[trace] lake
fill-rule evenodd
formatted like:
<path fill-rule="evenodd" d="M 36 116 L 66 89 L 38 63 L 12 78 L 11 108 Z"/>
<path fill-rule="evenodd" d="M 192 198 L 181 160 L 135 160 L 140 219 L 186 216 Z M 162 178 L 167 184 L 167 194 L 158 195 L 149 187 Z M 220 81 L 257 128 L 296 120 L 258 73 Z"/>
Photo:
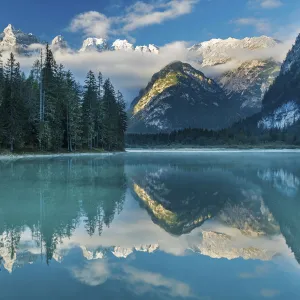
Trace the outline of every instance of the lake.
<path fill-rule="evenodd" d="M 286 152 L 281 153 L 239 152 L 164 152 L 158 153 L 137 152 L 103 156 L 36 158 L 0 161 L 0 299 L 156 299 L 300 299 L 300 153 Z"/>

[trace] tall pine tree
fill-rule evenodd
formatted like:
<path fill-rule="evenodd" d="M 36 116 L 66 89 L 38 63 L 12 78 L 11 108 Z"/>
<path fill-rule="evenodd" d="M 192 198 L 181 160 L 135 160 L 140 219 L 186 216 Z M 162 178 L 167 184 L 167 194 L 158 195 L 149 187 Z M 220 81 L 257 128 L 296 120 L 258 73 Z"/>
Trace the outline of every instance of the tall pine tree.
<path fill-rule="evenodd" d="M 13 53 L 11 53 L 9 58 L 5 66 L 4 71 L 4 77 L 3 98 L 2 102 L 0 115 L 1 119 L 2 135 L 2 140 L 5 145 L 9 145 L 10 151 L 14 151 L 16 147 L 20 147 L 24 146 L 24 125 L 26 118 L 26 112 L 24 104 L 22 97 L 22 77 L 20 71 L 20 65 L 16 61 Z"/>

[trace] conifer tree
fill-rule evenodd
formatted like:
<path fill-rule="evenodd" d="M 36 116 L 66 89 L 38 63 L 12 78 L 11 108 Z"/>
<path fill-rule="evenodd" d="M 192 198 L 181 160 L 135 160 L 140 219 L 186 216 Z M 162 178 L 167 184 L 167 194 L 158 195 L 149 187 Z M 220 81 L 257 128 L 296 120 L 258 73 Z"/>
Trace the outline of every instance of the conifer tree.
<path fill-rule="evenodd" d="M 75 81 L 71 72 L 69 70 L 66 74 L 66 92 L 64 106 L 65 115 L 66 123 L 66 129 L 67 145 L 68 151 L 72 152 L 72 151 L 77 149 L 78 145 L 79 147 L 81 143 L 82 126 L 81 119 L 80 93 L 78 85 Z"/>
<path fill-rule="evenodd" d="M 56 126 L 55 114 L 56 106 L 56 92 L 55 79 L 57 68 L 57 66 L 53 56 L 53 54 L 48 44 L 47 44 L 46 48 L 46 52 L 44 65 L 42 71 L 43 101 L 44 101 L 42 109 L 42 114 L 41 135 L 42 143 L 46 150 L 54 150 L 53 143 L 54 139 L 54 135 L 53 131 L 55 130 Z"/>
<path fill-rule="evenodd" d="M 94 140 L 96 136 L 95 127 L 95 114 L 97 107 L 97 85 L 95 76 L 93 72 L 89 71 L 86 78 L 85 83 L 84 89 L 82 109 L 83 113 L 83 130 L 84 142 L 88 149 L 92 149 L 94 144 Z"/>
<path fill-rule="evenodd" d="M 24 130 L 25 109 L 21 93 L 21 83 L 22 79 L 20 71 L 20 65 L 16 61 L 13 53 L 11 53 L 9 58 L 5 66 L 4 71 L 4 78 L 3 99 L 1 107 L 1 111 L 0 115 L 1 119 L 2 131 L 3 136 L 2 139 L 6 145 L 9 145 L 10 151 L 14 151 L 16 146 L 23 146 Z"/>
<path fill-rule="evenodd" d="M 98 149 L 101 145 L 103 148 L 103 125 L 102 127 L 104 115 L 103 114 L 103 102 L 102 104 L 103 96 L 103 77 L 101 72 L 98 73 L 97 84 L 97 102 L 95 108 L 95 139 L 94 146 Z"/>
<path fill-rule="evenodd" d="M 100 71 L 96 77 L 92 70 L 88 72 L 83 90 L 80 84 L 76 82 L 71 71 L 66 71 L 62 65 L 57 65 L 49 45 L 46 45 L 45 58 L 41 53 L 41 58 L 35 61 L 28 77 L 21 73 L 19 63 L 17 63 L 13 54 L 11 54 L 4 68 L 0 57 L 0 148 L 8 148 L 13 152 L 16 148 L 49 151 L 59 151 L 66 149 L 71 152 L 81 149 L 103 148 L 110 151 L 115 150 L 122 150 L 124 146 L 124 137 L 127 125 L 124 99 L 119 91 L 116 96 L 115 89 L 108 78 L 103 85 L 103 77 Z"/>
<path fill-rule="evenodd" d="M 115 129 L 117 125 L 116 112 L 116 103 L 115 92 L 113 87 L 109 79 L 107 79 L 104 84 L 103 87 L 104 92 L 103 97 L 103 134 L 104 148 L 110 151 L 114 149 L 114 145 L 115 137 L 114 138 Z"/>
<path fill-rule="evenodd" d="M 117 134 L 118 150 L 123 150 L 125 147 L 125 133 L 127 129 L 127 121 L 126 104 L 124 100 L 124 98 L 121 92 L 119 90 L 117 93 L 117 103 L 118 123 L 118 130 Z"/>

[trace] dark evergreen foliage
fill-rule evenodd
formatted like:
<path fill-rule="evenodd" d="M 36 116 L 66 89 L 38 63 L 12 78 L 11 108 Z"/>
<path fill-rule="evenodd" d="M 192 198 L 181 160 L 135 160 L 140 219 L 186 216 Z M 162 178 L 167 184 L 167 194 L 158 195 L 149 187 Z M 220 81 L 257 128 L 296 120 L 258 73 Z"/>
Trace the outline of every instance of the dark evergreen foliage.
<path fill-rule="evenodd" d="M 29 151 L 70 151 L 102 149 L 111 151 L 124 150 L 124 136 L 127 126 L 127 120 L 124 101 L 121 93 L 116 94 L 108 78 L 103 85 L 103 77 L 100 71 L 97 77 L 92 71 L 88 72 L 83 90 L 70 71 L 66 71 L 62 65 L 57 65 L 51 50 L 47 44 L 45 55 L 41 54 L 41 58 L 35 62 L 27 79 L 21 72 L 19 64 L 12 53 L 4 67 L 0 55 L 0 148 L 15 151 L 25 150 Z"/>
<path fill-rule="evenodd" d="M 281 130 L 275 129 L 267 131 L 257 130 L 256 131 L 238 124 L 237 123 L 234 127 L 218 131 L 198 129 L 192 129 L 190 128 L 169 133 L 149 134 L 126 134 L 126 147 L 162 147 L 166 146 L 173 147 L 215 147 L 213 146 L 220 147 L 224 146 L 233 147 L 273 147 L 277 145 L 282 148 L 286 145 L 298 147 L 300 145 L 300 124 L 297 124 L 288 130 Z"/>

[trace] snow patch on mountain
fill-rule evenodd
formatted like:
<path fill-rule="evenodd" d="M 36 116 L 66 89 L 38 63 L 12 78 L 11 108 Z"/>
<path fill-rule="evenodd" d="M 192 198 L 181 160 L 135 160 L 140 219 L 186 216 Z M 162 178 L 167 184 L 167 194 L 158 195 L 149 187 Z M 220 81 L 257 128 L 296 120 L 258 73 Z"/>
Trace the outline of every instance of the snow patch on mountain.
<path fill-rule="evenodd" d="M 15 51 L 22 54 L 26 54 L 30 49 L 29 48 L 30 45 L 39 43 L 39 39 L 36 37 L 31 33 L 27 34 L 21 31 L 22 30 L 16 30 L 10 23 L 4 30 L 2 34 L 1 33 L 0 50 L 3 51 Z"/>
<path fill-rule="evenodd" d="M 117 39 L 112 45 L 111 49 L 117 51 L 133 51 L 134 49 L 134 48 L 133 44 L 129 43 L 127 40 L 123 40 Z"/>
<path fill-rule="evenodd" d="M 244 50 L 255 50 L 271 48 L 275 47 L 276 45 L 280 43 L 279 41 L 267 36 L 260 36 L 262 37 L 245 38 L 240 40 L 235 38 L 221 39 L 214 39 L 200 43 L 196 44 L 189 49 L 190 53 L 196 55 L 198 60 L 202 67 L 209 66 L 215 66 L 220 64 L 224 64 L 230 61 L 236 57 L 237 51 Z"/>
<path fill-rule="evenodd" d="M 258 122 L 258 128 L 269 129 L 284 129 L 295 124 L 299 119 L 300 121 L 300 108 L 298 104 L 294 101 L 290 101 L 286 103 L 285 103 L 269 115 L 262 118 L 263 119 Z"/>
<path fill-rule="evenodd" d="M 156 46 L 152 44 L 148 45 L 150 46 L 136 46 L 135 49 L 136 52 L 147 53 L 159 54 L 159 48 Z"/>
<path fill-rule="evenodd" d="M 217 259 L 225 258 L 229 260 L 240 258 L 240 257 L 246 260 L 252 259 L 256 259 L 260 260 L 265 261 L 271 260 L 274 255 L 276 255 L 276 251 L 272 251 L 268 249 L 264 249 L 252 247 L 239 247 L 235 241 L 231 236 L 224 233 L 215 232 L 211 231 L 202 231 L 203 238 L 202 243 L 198 245 L 194 245 L 191 249 L 196 252 L 200 252 L 203 256 L 204 255 Z"/>
<path fill-rule="evenodd" d="M 68 48 L 68 45 L 63 36 L 59 35 L 57 36 L 53 39 L 51 43 L 51 47 L 53 51 L 63 50 Z"/>
<path fill-rule="evenodd" d="M 90 52 L 94 51 L 101 52 L 108 50 L 108 44 L 106 39 L 98 38 L 86 38 L 88 39 L 84 40 L 81 48 L 79 51 L 80 52 Z"/>

